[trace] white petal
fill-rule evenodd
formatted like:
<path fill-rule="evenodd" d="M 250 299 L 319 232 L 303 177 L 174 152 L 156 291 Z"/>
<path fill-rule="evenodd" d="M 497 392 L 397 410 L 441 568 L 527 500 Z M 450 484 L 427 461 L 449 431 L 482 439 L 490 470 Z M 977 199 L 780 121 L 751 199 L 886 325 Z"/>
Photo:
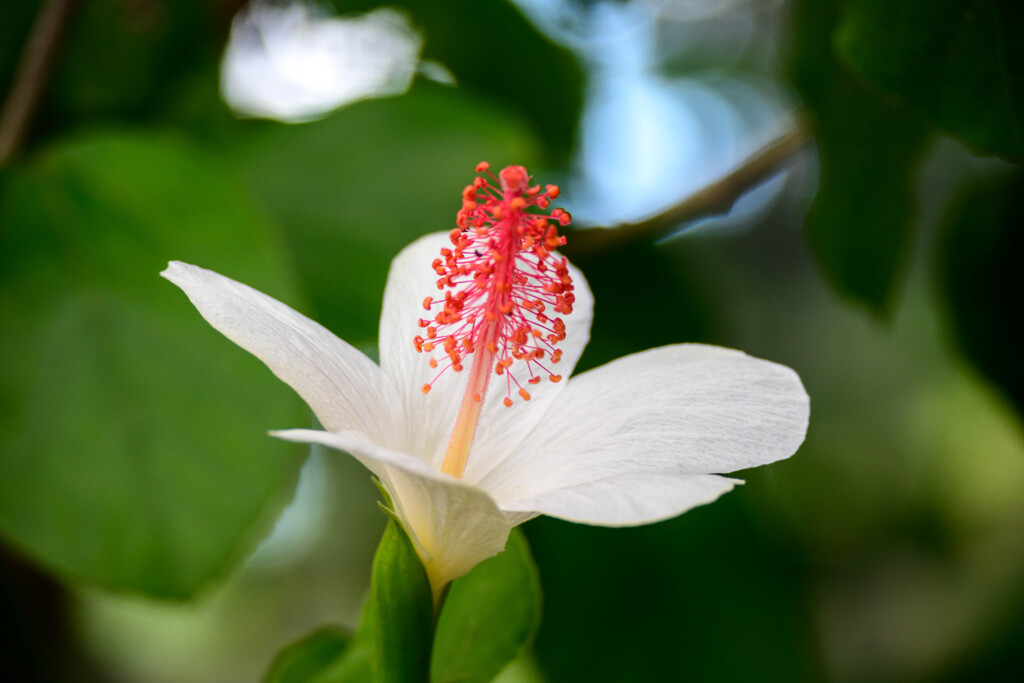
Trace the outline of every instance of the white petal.
<path fill-rule="evenodd" d="M 319 444 L 351 453 L 373 472 L 384 484 L 392 498 L 394 509 L 417 548 L 435 591 L 439 590 L 450 581 L 466 573 L 480 562 L 502 551 L 505 547 L 511 526 L 494 502 L 485 492 L 432 469 L 413 456 L 381 447 L 357 432 L 332 433 L 314 430 L 289 430 L 272 434 L 287 440 Z"/>
<path fill-rule="evenodd" d="M 625 526 L 645 524 L 673 517 L 694 507 L 712 502 L 742 481 L 714 475 L 641 474 L 624 474 L 553 490 L 503 506 L 506 516 L 516 521 L 515 515 L 524 515 L 527 519 L 539 513 L 571 521 L 608 526 Z"/>
<path fill-rule="evenodd" d="M 307 402 L 323 425 L 330 430 L 358 429 L 376 437 L 386 435 L 393 430 L 389 402 L 383 394 L 384 384 L 382 372 L 371 360 L 321 326 L 278 301 L 240 283 L 203 268 L 174 261 L 161 275 L 181 288 L 208 322 L 231 340 L 260 359 Z"/>
<path fill-rule="evenodd" d="M 518 502 L 546 495 L 543 500 L 554 500 L 559 492 L 600 480 L 609 486 L 625 481 L 628 487 L 651 479 L 628 479 L 637 475 L 678 476 L 729 472 L 776 461 L 791 455 L 805 438 L 810 402 L 795 372 L 783 366 L 753 358 L 738 351 L 702 345 L 675 345 L 633 354 L 573 378 L 517 453 L 477 485 L 489 491 L 502 509 L 519 510 Z M 577 519 L 585 520 L 592 510 L 585 505 Z M 608 524 L 615 520 L 601 517 L 593 521 Z M 628 514 L 621 523 L 630 523 Z"/>
<path fill-rule="evenodd" d="M 381 367 L 403 399 L 406 421 L 404 449 L 439 469 L 454 424 L 465 387 L 468 370 L 459 373 L 447 371 L 434 384 L 429 394 L 423 395 L 421 388 L 438 376 L 438 370 L 429 368 L 429 356 L 415 351 L 413 337 L 424 334 L 417 321 L 427 315 L 422 305 L 424 298 L 438 295 L 436 274 L 430 266 L 443 247 L 451 247 L 447 233 L 435 233 L 421 238 L 404 249 L 392 262 L 385 293 L 380 330 Z M 514 395 L 516 404 L 508 409 L 501 403 L 508 391 L 501 378 L 493 376 L 489 388 L 464 479 L 472 483 L 497 462 L 505 458 L 542 417 L 549 404 L 565 386 L 565 382 L 556 384 L 545 381 L 530 390 L 534 398 L 527 402 Z M 559 345 L 563 352 L 562 362 L 551 368 L 566 377 L 570 375 L 588 340 L 593 308 L 593 297 L 583 275 L 570 264 L 576 298 L 573 314 L 563 317 L 567 337 Z"/>

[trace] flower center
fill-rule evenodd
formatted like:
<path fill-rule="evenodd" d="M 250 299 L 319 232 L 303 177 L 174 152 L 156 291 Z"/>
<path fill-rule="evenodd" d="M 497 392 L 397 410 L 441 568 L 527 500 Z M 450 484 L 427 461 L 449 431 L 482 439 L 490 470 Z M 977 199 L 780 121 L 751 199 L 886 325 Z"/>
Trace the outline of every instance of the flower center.
<path fill-rule="evenodd" d="M 564 321 L 555 314 L 570 315 L 575 298 L 566 260 L 551 253 L 566 242 L 555 226 L 570 223 L 569 213 L 556 208 L 547 215 L 542 213 L 560 193 L 558 186 L 530 186 L 526 168 L 508 165 L 496 178 L 487 172 L 490 166 L 484 161 L 475 168 L 479 174 L 463 191 L 463 205 L 457 216 L 457 227 L 449 233 L 453 248 L 444 248 L 431 265 L 439 277 L 437 286 L 444 296 L 426 297 L 422 306 L 435 317 L 418 321 L 426 334 L 413 339 L 418 352 L 438 354 L 430 357 L 430 367 L 441 368 L 434 380 L 422 388 L 425 395 L 446 370 L 463 371 L 466 356 L 473 356 L 465 393 L 441 470 L 458 478 L 463 474 L 492 373 L 504 378 L 506 386 L 505 406 L 513 405 L 513 391 L 526 401 L 532 396 L 523 384 L 538 384 L 545 375 L 554 383 L 562 379 L 548 367 L 561 361 L 562 351 L 554 347 L 566 337 Z"/>

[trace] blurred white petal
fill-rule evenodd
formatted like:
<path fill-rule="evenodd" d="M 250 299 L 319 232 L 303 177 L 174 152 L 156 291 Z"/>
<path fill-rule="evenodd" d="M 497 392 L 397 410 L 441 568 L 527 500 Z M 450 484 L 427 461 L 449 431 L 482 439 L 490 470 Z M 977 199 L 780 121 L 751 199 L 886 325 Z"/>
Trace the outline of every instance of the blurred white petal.
<path fill-rule="evenodd" d="M 405 16 L 392 10 L 380 9 L 364 15 L 342 18 L 329 15 L 321 6 L 299 2 L 281 6 L 256 1 L 236 16 L 221 66 L 221 87 L 224 98 L 237 114 L 295 122 L 313 119 L 345 104 L 364 98 L 398 94 L 407 90 L 417 69 L 422 41 Z"/>

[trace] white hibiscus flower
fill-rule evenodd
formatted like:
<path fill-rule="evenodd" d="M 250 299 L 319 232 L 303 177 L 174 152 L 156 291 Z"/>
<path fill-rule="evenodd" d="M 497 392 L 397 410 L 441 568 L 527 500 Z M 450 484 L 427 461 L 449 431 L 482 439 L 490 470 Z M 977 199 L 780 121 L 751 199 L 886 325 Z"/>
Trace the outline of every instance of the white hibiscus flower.
<path fill-rule="evenodd" d="M 457 231 L 425 236 L 404 249 L 391 263 L 379 331 L 380 366 L 315 322 L 256 290 L 200 267 L 173 261 L 162 275 L 180 287 L 211 325 L 260 359 L 307 402 L 325 430 L 301 429 L 273 432 L 279 438 L 331 447 L 355 456 L 382 482 L 404 527 L 422 559 L 435 593 L 483 560 L 502 551 L 512 527 L 540 514 L 592 525 L 627 526 L 656 522 L 712 501 L 739 482 L 719 475 L 788 458 L 805 439 L 810 401 L 793 370 L 725 348 L 692 344 L 669 345 L 628 356 L 576 376 L 569 377 L 589 338 L 594 300 L 582 274 L 550 249 L 559 239 L 549 223 L 569 221 L 565 213 L 538 214 L 558 192 L 529 187 L 525 168 L 509 167 L 492 183 L 478 181 L 467 189 Z M 457 297 L 426 297 L 441 286 Z M 441 313 L 421 322 L 424 308 Z M 461 372 L 463 359 L 473 361 L 468 373 Z"/>

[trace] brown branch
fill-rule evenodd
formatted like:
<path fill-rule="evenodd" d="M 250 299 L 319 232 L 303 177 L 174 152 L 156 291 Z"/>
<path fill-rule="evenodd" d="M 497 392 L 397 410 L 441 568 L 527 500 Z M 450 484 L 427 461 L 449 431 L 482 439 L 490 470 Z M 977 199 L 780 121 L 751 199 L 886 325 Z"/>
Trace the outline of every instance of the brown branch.
<path fill-rule="evenodd" d="M 653 241 L 669 235 L 683 223 L 706 217 L 728 213 L 739 198 L 749 190 L 768 179 L 774 174 L 808 143 L 811 135 L 801 128 L 793 128 L 757 151 L 725 176 L 701 189 L 659 214 L 635 223 L 625 223 L 608 227 L 579 229 L 572 232 L 565 250 L 570 253 L 597 252 L 635 241 Z"/>
<path fill-rule="evenodd" d="M 50 74 L 64 32 L 77 0 L 49 0 L 40 9 L 22 52 L 12 86 L 0 114 L 0 167 L 4 166 L 16 152 L 22 141 Z"/>

